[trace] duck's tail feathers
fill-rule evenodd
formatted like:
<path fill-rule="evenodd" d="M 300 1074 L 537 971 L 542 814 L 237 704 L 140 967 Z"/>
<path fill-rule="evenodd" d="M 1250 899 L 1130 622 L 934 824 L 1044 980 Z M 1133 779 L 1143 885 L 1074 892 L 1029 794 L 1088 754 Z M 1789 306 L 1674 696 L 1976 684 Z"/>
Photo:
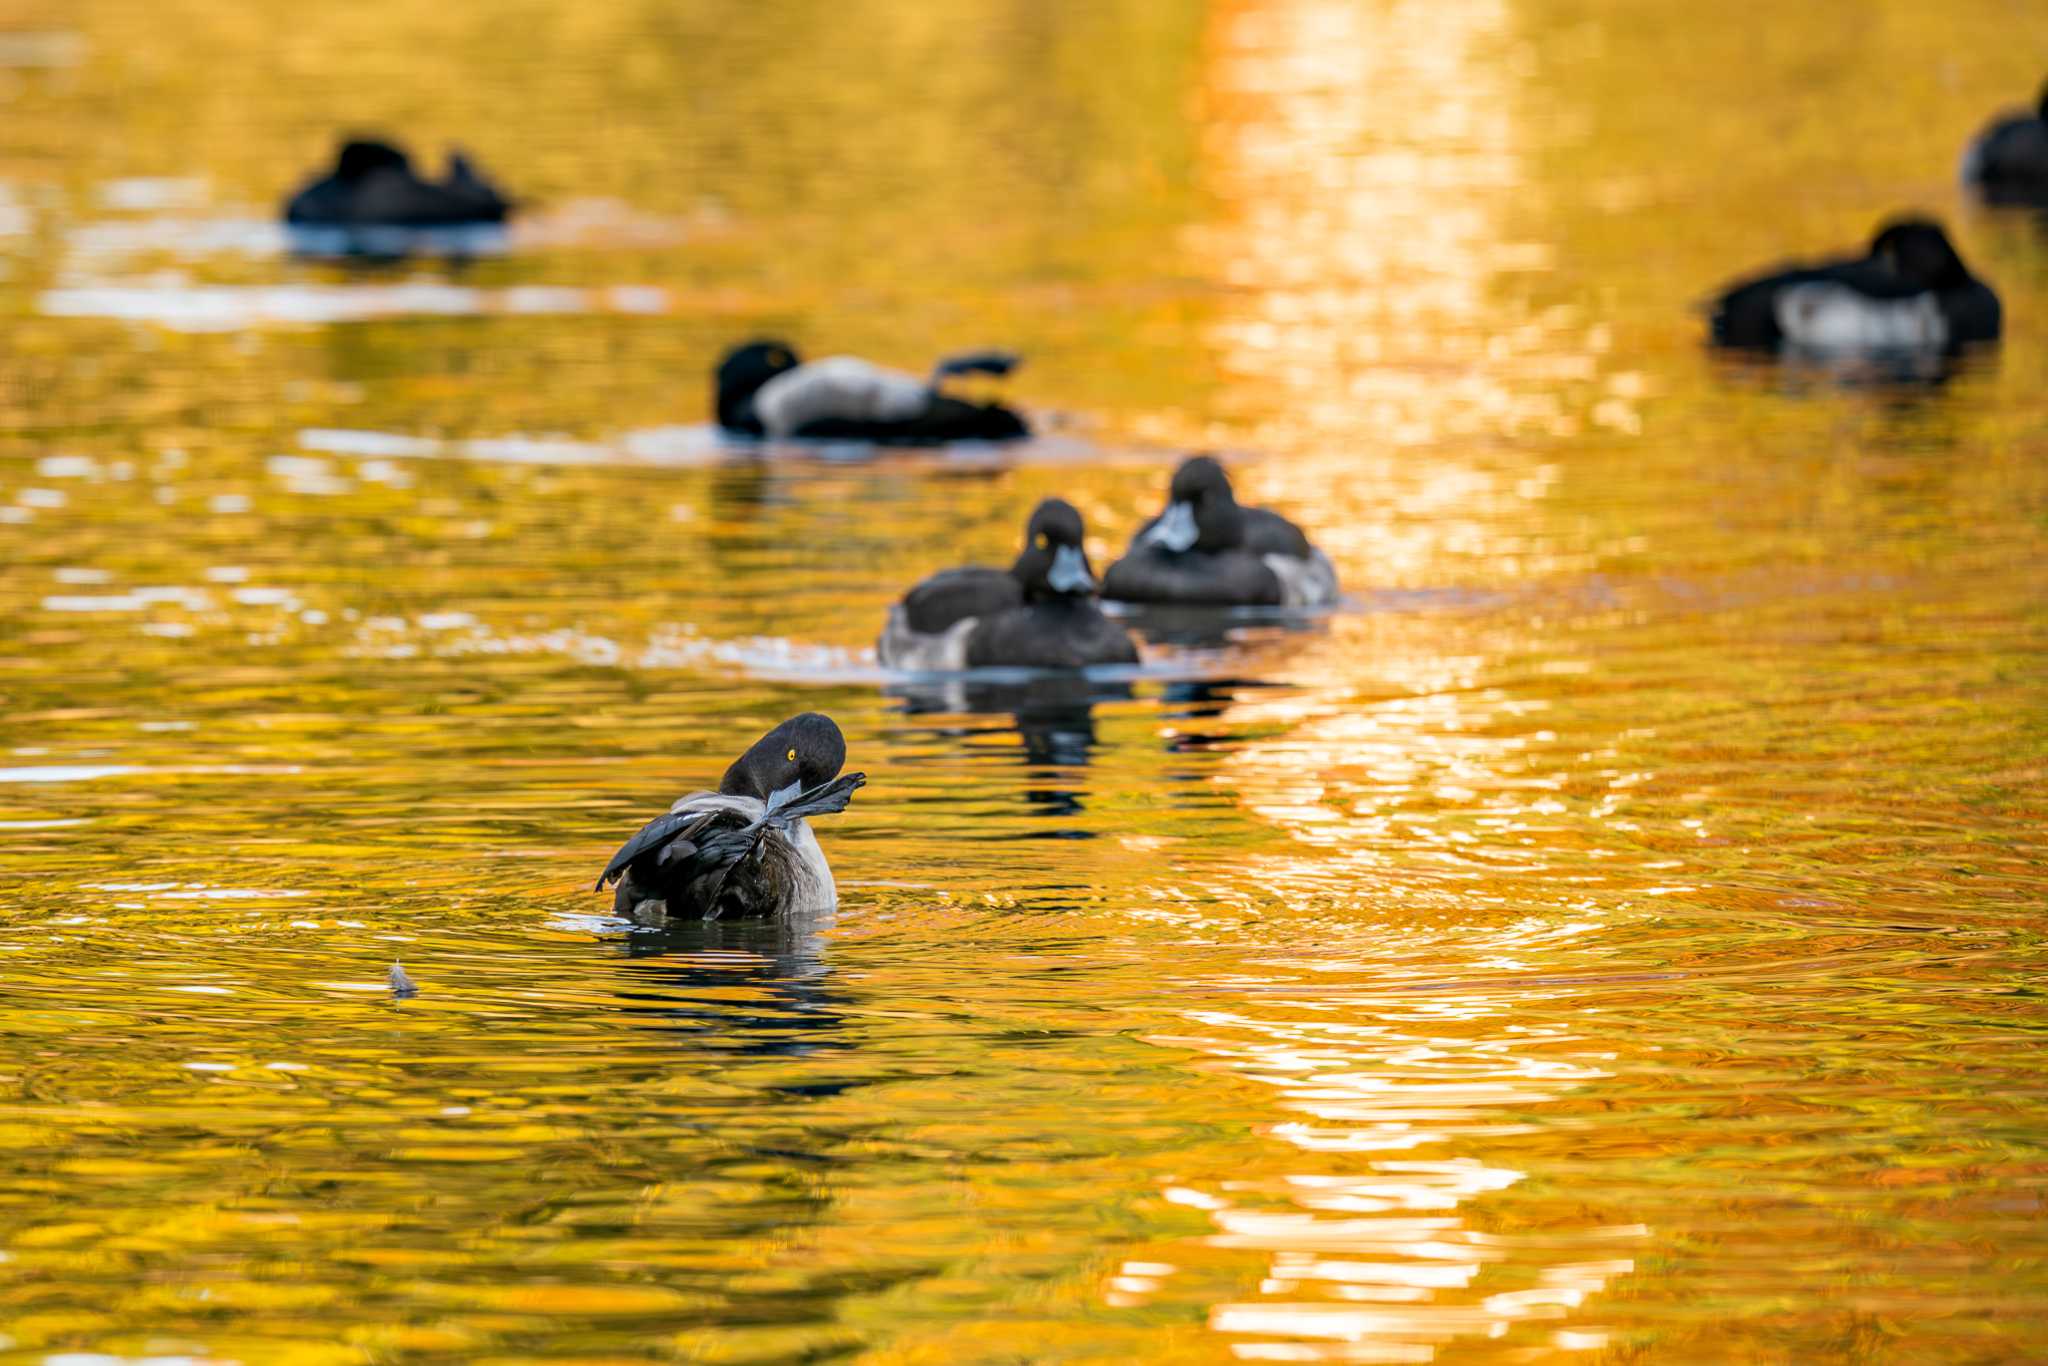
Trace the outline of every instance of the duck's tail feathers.
<path fill-rule="evenodd" d="M 987 349 L 961 353 L 941 358 L 934 367 L 932 381 L 934 387 L 952 376 L 979 373 L 999 377 L 1006 377 L 1022 364 L 1022 357 L 1014 352 L 997 349 Z"/>

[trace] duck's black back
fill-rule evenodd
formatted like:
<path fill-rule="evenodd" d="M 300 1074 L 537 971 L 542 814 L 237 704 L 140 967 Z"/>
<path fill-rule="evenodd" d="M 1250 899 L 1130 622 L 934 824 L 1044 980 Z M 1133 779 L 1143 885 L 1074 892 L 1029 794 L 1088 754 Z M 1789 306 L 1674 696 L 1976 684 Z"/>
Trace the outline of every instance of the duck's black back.
<path fill-rule="evenodd" d="M 1941 307 L 1950 329 L 1949 344 L 1994 341 L 2002 334 L 2002 307 L 1995 291 L 1980 281 L 1973 280 L 1967 285 L 1942 291 L 1939 297 Z"/>
<path fill-rule="evenodd" d="M 1005 570 L 966 566 L 936 573 L 913 588 L 903 600 L 907 623 L 913 631 L 927 635 L 940 634 L 967 617 L 988 617 L 1022 604 L 1023 590 L 1017 579 Z"/>
<path fill-rule="evenodd" d="M 1142 603 L 1174 603 L 1234 606 L 1278 606 L 1284 603 L 1284 589 L 1277 575 L 1251 550 L 1232 550 L 1214 554 L 1198 551 L 1173 554 L 1154 546 L 1137 547 L 1110 567 L 1103 579 L 1103 596 L 1115 600 Z"/>
<path fill-rule="evenodd" d="M 803 425 L 791 434 L 799 439 L 863 441 L 896 446 L 935 445 L 958 441 L 1008 441 L 1030 436 L 1029 427 L 1016 412 L 999 404 L 976 404 L 943 395 L 934 395 L 922 413 L 907 420 L 888 422 L 834 418 L 818 419 Z"/>
<path fill-rule="evenodd" d="M 2048 121 L 2036 113 L 2005 119 L 1987 130 L 1970 150 L 1968 178 L 1982 187 L 1987 198 L 2000 203 L 2048 205 Z"/>
<path fill-rule="evenodd" d="M 356 221 L 413 227 L 502 221 L 506 214 L 506 201 L 479 179 L 437 184 L 424 181 L 406 172 L 386 171 L 366 178 L 356 193 L 351 210 Z"/>
<path fill-rule="evenodd" d="M 1276 554 L 1306 560 L 1312 553 L 1311 544 L 1305 534 L 1289 520 L 1265 508 L 1243 508 L 1245 521 L 1244 548 L 1257 555 Z"/>
<path fill-rule="evenodd" d="M 1102 664 L 1136 663 L 1139 655 L 1126 630 L 1103 614 L 1090 598 L 1061 597 L 1032 602 L 983 617 L 967 641 L 966 662 L 969 668 L 999 667 L 1070 669 Z"/>

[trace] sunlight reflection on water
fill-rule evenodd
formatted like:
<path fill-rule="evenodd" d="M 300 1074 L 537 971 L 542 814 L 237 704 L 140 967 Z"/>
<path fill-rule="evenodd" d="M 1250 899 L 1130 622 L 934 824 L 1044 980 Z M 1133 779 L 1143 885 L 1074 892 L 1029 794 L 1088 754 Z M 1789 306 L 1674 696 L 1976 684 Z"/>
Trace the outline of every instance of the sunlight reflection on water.
<path fill-rule="evenodd" d="M 1938 178 L 1991 95 L 2010 97 L 2040 21 L 1988 0 L 1868 19 L 1833 3 L 1774 13 L 1770 32 L 1664 3 L 1590 13 L 1562 0 L 1328 0 L 702 7 L 226 9 L 103 0 L 0 38 L 10 136 L 0 201 L 0 996 L 0 1353 L 28 1360 L 449 1361 L 1531 1361 L 1578 1351 L 1677 1360 L 2017 1360 L 2043 1324 L 2041 601 L 2048 460 L 2041 368 L 2048 234 L 1960 206 Z M 1159 509 L 1172 463 L 1198 444 L 1218 450 L 1243 496 L 1298 519 L 1339 567 L 1345 602 L 1319 614 L 1118 612 L 1144 640 L 1144 665 L 1080 680 L 900 676 L 871 658 L 887 604 L 945 565 L 1007 563 L 1037 499 L 1074 501 L 1099 568 Z M 2004 353 L 1909 390 L 1830 372 L 1708 363 L 1687 303 L 1738 267 L 1866 230 L 1878 199 L 1939 207 L 2010 300 Z M 819 831 L 842 890 L 830 922 L 643 926 L 590 886 L 617 842 L 787 714 L 833 714 L 870 784 Z M 1047 433 L 1019 446 L 933 452 L 726 442 L 707 423 L 707 373 L 724 346 L 752 334 L 914 366 L 965 346 L 1015 345 L 1030 363 L 1002 386 Z M 501 255 L 354 270 L 295 259 L 263 208 L 332 147 L 329 109 L 433 147 L 460 138 L 529 202 Z"/>

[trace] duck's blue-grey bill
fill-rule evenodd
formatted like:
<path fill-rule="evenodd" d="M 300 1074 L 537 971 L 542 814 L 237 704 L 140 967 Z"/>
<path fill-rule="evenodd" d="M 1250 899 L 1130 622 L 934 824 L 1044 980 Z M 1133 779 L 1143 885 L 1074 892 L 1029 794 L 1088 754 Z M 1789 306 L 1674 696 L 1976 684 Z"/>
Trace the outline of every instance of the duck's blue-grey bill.
<path fill-rule="evenodd" d="M 1084 555 L 1078 548 L 1063 545 L 1056 550 L 1053 563 L 1047 575 L 1048 584 L 1058 593 L 1071 594 L 1088 592 L 1095 589 L 1096 583 L 1088 569 Z"/>
<path fill-rule="evenodd" d="M 1146 542 L 1159 545 L 1170 552 L 1181 553 L 1193 547 L 1199 536 L 1193 506 L 1185 502 L 1175 502 L 1170 505 L 1166 512 L 1150 529 L 1143 538 Z"/>

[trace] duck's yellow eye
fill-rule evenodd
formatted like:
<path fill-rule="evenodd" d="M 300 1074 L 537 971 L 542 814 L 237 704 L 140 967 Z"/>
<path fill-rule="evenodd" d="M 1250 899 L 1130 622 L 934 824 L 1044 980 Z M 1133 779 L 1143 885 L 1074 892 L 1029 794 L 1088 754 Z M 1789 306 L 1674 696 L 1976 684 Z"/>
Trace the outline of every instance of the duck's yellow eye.
<path fill-rule="evenodd" d="M 1049 535 L 1042 532 L 1038 538 L 1038 547 L 1042 550 L 1049 550 L 1051 546 Z"/>
<path fill-rule="evenodd" d="M 797 759 L 797 750 L 793 747 L 787 751 L 786 760 L 793 762 Z"/>

